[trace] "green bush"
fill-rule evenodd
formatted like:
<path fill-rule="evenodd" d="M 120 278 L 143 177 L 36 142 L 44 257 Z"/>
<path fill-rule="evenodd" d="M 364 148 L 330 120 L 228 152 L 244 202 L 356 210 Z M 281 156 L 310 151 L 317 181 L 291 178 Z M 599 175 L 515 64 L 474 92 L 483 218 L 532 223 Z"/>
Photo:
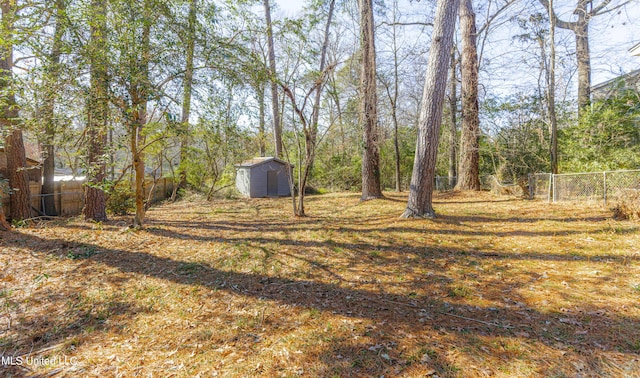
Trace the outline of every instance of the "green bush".
<path fill-rule="evenodd" d="M 208 199 L 211 200 L 215 198 L 218 199 L 234 200 L 238 199 L 242 197 L 241 193 L 233 186 L 229 186 L 227 187 L 223 187 L 217 190 L 213 191 L 210 195 Z"/>
<path fill-rule="evenodd" d="M 119 183 L 108 192 L 107 209 L 111 214 L 120 215 L 127 215 L 135 211 L 135 194 L 131 187 L 126 183 Z"/>
<path fill-rule="evenodd" d="M 235 200 L 241 198 L 241 193 L 234 187 L 228 187 L 230 188 L 225 188 L 225 190 L 223 190 L 221 194 L 222 194 L 223 198 L 230 200 Z"/>
<path fill-rule="evenodd" d="M 559 130 L 559 141 L 561 170 L 567 172 L 583 172 L 628 169 L 637 169 L 640 165 L 640 94 L 634 90 L 625 89 L 621 81 L 620 89 L 608 98 L 593 103 L 577 125 Z"/>

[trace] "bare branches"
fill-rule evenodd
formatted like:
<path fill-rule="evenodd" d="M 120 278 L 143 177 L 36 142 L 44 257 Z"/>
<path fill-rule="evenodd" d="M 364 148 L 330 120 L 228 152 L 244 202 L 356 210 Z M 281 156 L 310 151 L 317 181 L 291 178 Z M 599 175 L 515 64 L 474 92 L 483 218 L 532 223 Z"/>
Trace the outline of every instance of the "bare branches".
<path fill-rule="evenodd" d="M 394 22 L 390 22 L 384 21 L 380 23 L 380 25 L 393 26 L 418 26 L 429 27 L 433 27 L 433 23 L 429 22 L 400 22 L 398 21 Z"/>
<path fill-rule="evenodd" d="M 607 0 L 602 3 L 596 7 L 592 9 L 589 13 L 591 17 L 612 12 L 621 8 L 622 8 L 633 1 L 632 0 L 628 0 L 621 3 L 616 6 L 612 7 L 613 8 L 604 9 L 610 2 L 610 0 Z"/>
<path fill-rule="evenodd" d="M 575 26 L 575 22 L 566 22 L 568 21 L 560 20 L 558 17 L 554 9 L 551 13 L 551 15 L 549 16 L 553 18 L 556 25 L 557 26 L 564 29 L 574 30 Z M 546 9 L 550 9 L 549 6 L 549 1 L 547 0 L 538 0 L 541 5 Z"/>
<path fill-rule="evenodd" d="M 495 19 L 505 11 L 513 4 L 518 0 L 508 0 L 502 7 L 498 8 L 498 10 L 490 16 L 489 16 L 484 24 L 478 29 L 477 34 L 478 35 L 479 35 L 488 31 L 488 29 L 492 24 Z"/>

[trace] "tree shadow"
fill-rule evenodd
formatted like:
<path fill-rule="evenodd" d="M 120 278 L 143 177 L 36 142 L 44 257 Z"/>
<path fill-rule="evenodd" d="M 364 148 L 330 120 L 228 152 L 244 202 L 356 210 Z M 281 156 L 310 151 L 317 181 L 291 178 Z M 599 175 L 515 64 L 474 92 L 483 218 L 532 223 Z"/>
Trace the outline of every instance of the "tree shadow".
<path fill-rule="evenodd" d="M 164 228 L 160 229 L 151 227 L 146 232 L 160 236 L 178 239 L 251 245 L 255 247 L 267 244 L 272 244 L 310 248 L 339 248 L 359 252 L 355 258 L 367 258 L 368 252 L 374 250 L 380 252 L 374 260 L 383 261 L 390 263 L 404 261 L 393 260 L 386 256 L 384 252 L 403 252 L 423 257 L 435 252 L 447 254 L 454 256 L 468 256 L 496 260 L 532 260 L 555 261 L 574 261 L 582 259 L 588 259 L 595 262 L 620 262 L 629 260 L 629 257 L 604 253 L 587 257 L 582 257 L 575 254 L 539 252 L 529 250 L 517 253 L 502 251 L 495 249 L 490 251 L 476 250 L 462 250 L 456 247 L 449 247 L 428 245 L 418 248 L 401 243 L 385 245 L 358 242 L 348 243 L 334 241 L 296 240 L 288 238 L 281 238 L 262 236 L 251 237 L 205 236 L 180 232 Z M 499 237 L 510 236 L 522 236 L 534 238 L 574 235 L 593 235 L 606 234 L 607 230 L 587 231 L 562 230 L 548 231 L 514 231 L 510 232 L 470 231 L 451 229 L 428 230 L 431 235 L 495 236 Z M 173 227 L 184 229 L 195 228 L 209 230 L 222 230 L 242 232 L 254 230 L 261 235 L 268 233 L 267 229 L 262 229 L 239 227 L 234 226 L 234 222 L 230 222 L 226 225 L 200 225 L 189 222 L 184 223 L 174 222 Z M 335 231 L 367 234 L 371 232 L 382 233 L 420 233 L 424 230 L 405 227 L 389 227 L 378 229 L 357 229 L 341 226 Z M 629 234 L 637 232 L 636 227 L 617 231 L 622 234 Z M 269 229 L 273 232 L 282 231 L 277 226 Z M 294 227 L 291 232 L 298 229 Z"/>
<path fill-rule="evenodd" d="M 29 363 L 23 363 L 29 358 L 59 358 L 51 366 L 56 374 L 62 371 L 59 364 L 63 355 L 73 354 L 75 350 L 82 347 L 84 336 L 96 332 L 108 332 L 123 333 L 132 318 L 139 313 L 148 313 L 149 309 L 115 297 L 105 298 L 89 298 L 83 290 L 67 285 L 63 290 L 53 290 L 45 287 L 31 292 L 26 301 L 28 307 L 18 310 L 18 318 L 13 318 L 9 312 L 12 306 L 18 307 L 24 304 L 4 302 L 7 312 L 6 316 L 10 321 L 7 327 L 0 332 L 0 356 L 7 361 L 16 361 L 19 357 L 24 362 L 20 365 L 0 364 L 0 375 L 9 377 L 40 376 Z M 48 311 L 40 311 L 34 315 L 29 315 L 31 306 L 43 306 Z M 109 322 L 118 319 L 117 324 Z"/>
<path fill-rule="evenodd" d="M 466 303 L 469 295 L 450 278 L 451 265 L 488 263 L 504 271 L 509 271 L 508 262 L 517 260 L 573 262 L 587 257 L 558 252 L 550 253 L 536 247 L 521 253 L 493 248 L 466 248 L 438 245 L 428 239 L 421 245 L 412 245 L 403 240 L 411 235 L 453 235 L 462 237 L 503 236 L 548 237 L 559 235 L 597 235 L 608 231 L 603 229 L 583 231 L 559 227 L 553 231 L 517 230 L 512 232 L 452 227 L 462 222 L 498 222 L 498 218 L 484 217 L 443 216 L 435 221 L 440 228 L 425 229 L 419 222 L 403 222 L 398 226 L 383 226 L 389 222 L 390 216 L 340 218 L 343 222 L 332 222 L 333 216 L 314 217 L 294 222 L 267 215 L 264 219 L 217 221 L 200 220 L 150 219 L 141 241 L 156 238 L 212 243 L 258 251 L 259 263 L 265 267 L 276 261 L 309 266 L 310 273 L 305 276 L 244 272 L 217 262 L 189 261 L 178 256 L 168 257 L 140 251 L 135 247 L 105 248 L 96 244 L 44 238 L 17 233 L 0 241 L 0 246 L 17 247 L 44 245 L 47 252 L 32 252 L 80 260 L 86 272 L 98 264 L 112 267 L 130 277 L 140 275 L 270 303 L 272 307 L 290 306 L 300 311 L 313 310 L 353 320 L 365 320 L 378 326 L 376 331 L 358 329 L 359 340 L 334 340 L 310 356 L 327 375 L 384 376 L 403 374 L 424 375 L 432 368 L 439 376 L 454 376 L 466 367 L 452 365 L 446 355 L 446 347 L 421 339 L 421 350 L 400 350 L 404 335 L 427 329 L 466 349 L 479 359 L 498 355 L 503 361 L 517 361 L 521 356 L 511 343 L 522 342 L 533 347 L 542 345 L 555 352 L 583 356 L 606 350 L 636 357 L 640 343 L 640 323 L 637 317 L 614 312 L 604 304 L 600 307 L 585 302 L 565 312 L 547 312 L 527 306 L 519 291 L 541 279 L 538 272 L 519 273 L 519 282 L 507 282 L 496 276 L 483 276 L 478 292 L 487 297 L 499 299 L 497 305 L 470 305 Z M 29 334 L 37 346 L 46 346 L 73 337 L 76 328 L 88 326 L 102 327 L 95 313 L 84 311 L 67 323 L 60 319 L 41 317 L 42 332 Z M 322 256 L 308 251 L 321 251 L 339 257 L 346 268 L 367 266 L 360 279 L 347 279 L 338 268 L 323 261 Z M 402 279 L 390 287 L 375 281 L 386 275 L 410 276 L 413 264 L 425 264 L 433 272 L 423 278 Z M 637 258 L 603 252 L 587 258 L 598 264 L 636 262 Z M 549 357 L 549 366 L 535 373 L 542 375 L 554 375 L 569 363 L 558 356 Z M 116 303 L 114 308 L 103 302 L 108 314 L 133 314 L 145 310 L 126 303 Z M 318 240 L 295 232 L 319 232 L 328 230 L 336 233 L 324 235 Z M 66 331 L 50 339 L 44 338 L 56 325 L 56 320 Z M 69 224 L 67 228 L 88 231 L 98 226 L 89 224 Z M 586 367 L 589 372 L 602 373 L 607 367 L 594 364 Z M 637 233 L 637 227 L 625 226 L 619 233 Z M 502 345 L 488 346 L 486 338 L 498 339 Z M 106 230 L 117 231 L 119 224 L 103 224 Z M 512 217 L 506 223 L 523 223 L 520 218 Z M 11 345 L 28 345 L 14 338 Z M 268 326 L 264 332 L 283 332 Z M 63 306 L 62 302 L 53 302 L 51 306 Z M 525 227 L 536 221 L 527 219 Z M 575 217 L 573 221 L 590 221 Z"/>
<path fill-rule="evenodd" d="M 559 339 L 565 345 L 596 350 L 604 348 L 634 355 L 638 352 L 636 343 L 640 338 L 640 323 L 638 318 L 613 314 L 607 310 L 595 308 L 578 309 L 569 314 L 543 313 L 522 304 L 523 299 L 518 297 L 514 288 L 509 288 L 510 299 L 501 307 L 472 306 L 456 302 L 455 296 L 450 299 L 415 294 L 410 296 L 373 291 L 313 280 L 297 280 L 261 274 L 221 270 L 206 263 L 193 263 L 154 255 L 142 252 L 106 248 L 87 243 L 75 243 L 74 248 L 95 250 L 100 252 L 83 258 L 90 264 L 99 263 L 115 268 L 124 273 L 139 274 L 185 285 L 195 285 L 257 299 L 266 300 L 301 308 L 313 308 L 350 318 L 371 320 L 377 323 L 390 325 L 396 330 L 409 332 L 418 325 L 435 329 L 443 328 L 463 339 L 471 334 L 531 339 L 556 349 Z M 91 312 L 79 312 L 64 323 L 65 332 L 51 338 L 46 331 L 59 321 L 47 315 L 23 326 L 28 327 L 35 324 L 42 325 L 30 334 L 31 344 L 44 345 L 71 335 L 89 324 L 100 326 L 103 317 Z M 20 246 L 45 243 L 53 254 L 65 254 L 64 250 L 54 248 L 69 242 L 56 239 L 41 239 L 35 236 L 21 235 L 2 242 L 6 246 Z M 142 310 L 133 308 L 127 303 L 115 302 L 111 304 L 103 304 L 108 314 L 130 313 Z M 496 292 L 503 292 L 505 283 L 494 280 L 491 284 Z M 627 333 L 622 337 L 615 334 L 623 328 Z M 509 283 L 517 287 L 528 284 L 524 282 L 517 284 Z M 596 327 L 600 332 L 587 332 Z M 184 270 L 185 264 L 189 265 L 190 269 Z M 447 277 L 434 277 L 441 280 Z"/>

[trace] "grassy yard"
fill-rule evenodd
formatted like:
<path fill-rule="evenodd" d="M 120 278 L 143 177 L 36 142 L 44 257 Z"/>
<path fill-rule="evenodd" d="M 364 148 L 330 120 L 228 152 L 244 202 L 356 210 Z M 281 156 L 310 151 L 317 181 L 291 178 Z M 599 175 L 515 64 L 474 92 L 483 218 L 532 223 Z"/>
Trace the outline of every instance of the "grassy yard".
<path fill-rule="evenodd" d="M 251 377 L 255 376 L 406 377 L 543 376 L 555 377 L 640 376 L 640 223 L 613 220 L 609 209 L 579 205 L 553 205 L 486 194 L 443 194 L 436 196 L 437 220 L 400 220 L 407 196 L 388 193 L 388 199 L 359 203 L 359 195 L 346 193 L 308 197 L 309 218 L 292 218 L 289 199 L 220 201 L 209 203 L 198 198 L 160 206 L 150 210 L 145 231 L 128 230 L 126 219 L 115 219 L 103 224 L 86 223 L 78 219 L 43 223 L 0 235 L 0 355 L 24 358 L 22 366 L 0 367 L 0 376 L 50 374 L 57 376 Z"/>

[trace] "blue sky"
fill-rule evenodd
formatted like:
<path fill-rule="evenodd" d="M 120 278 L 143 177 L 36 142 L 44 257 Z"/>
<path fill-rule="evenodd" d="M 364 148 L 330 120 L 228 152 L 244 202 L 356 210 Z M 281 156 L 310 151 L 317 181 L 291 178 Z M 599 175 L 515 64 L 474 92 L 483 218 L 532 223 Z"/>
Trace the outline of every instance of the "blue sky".
<path fill-rule="evenodd" d="M 275 1 L 284 13 L 288 15 L 292 15 L 296 13 L 301 10 L 303 5 L 304 5 L 304 2 L 300 0 L 278 0 L 276 1 Z"/>
<path fill-rule="evenodd" d="M 617 17 L 600 16 L 593 20 L 590 29 L 591 33 L 590 44 L 593 64 L 592 83 L 596 84 L 610 79 L 623 72 L 628 72 L 640 68 L 640 57 L 633 57 L 629 55 L 628 50 L 640 41 L 640 28 L 635 20 L 640 19 L 640 1 L 632 1 L 625 7 Z M 281 12 L 288 16 L 292 16 L 301 10 L 305 2 L 304 0 L 271 0 L 278 5 Z M 556 10 L 561 18 L 571 19 L 575 0 L 556 1 Z M 558 34 L 566 36 L 568 32 L 559 29 Z M 513 48 L 510 46 L 505 49 Z"/>

